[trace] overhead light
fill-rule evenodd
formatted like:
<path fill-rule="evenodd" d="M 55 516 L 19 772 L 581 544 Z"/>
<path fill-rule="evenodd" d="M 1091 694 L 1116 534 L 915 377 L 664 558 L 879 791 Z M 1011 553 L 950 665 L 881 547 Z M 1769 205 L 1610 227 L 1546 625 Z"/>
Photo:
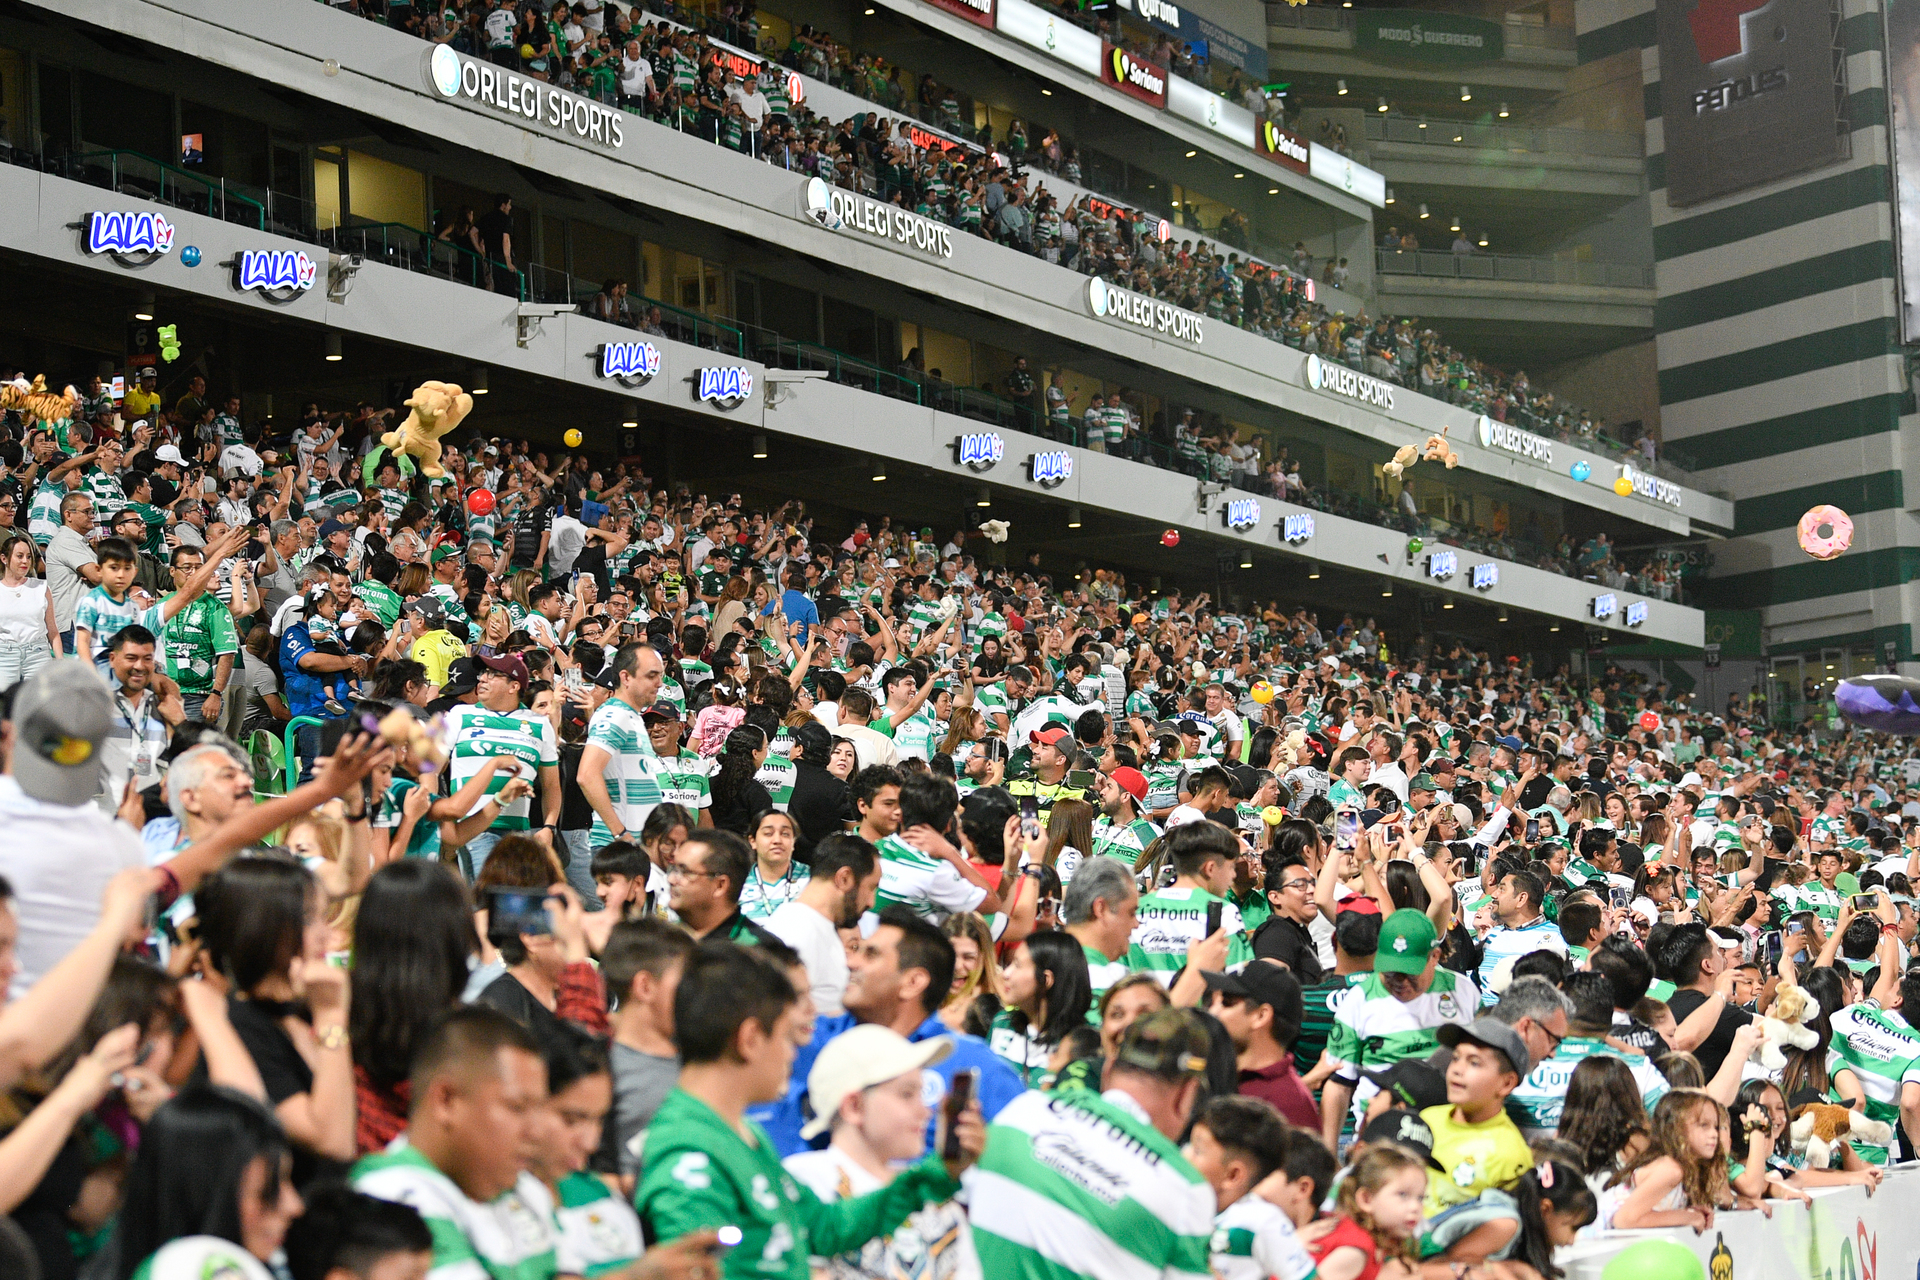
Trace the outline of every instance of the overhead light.
<path fill-rule="evenodd" d="M 1385 202 L 1388 206 L 1396 203 L 1396 197 L 1393 189 L 1390 187 L 1386 189 Z"/>
<path fill-rule="evenodd" d="M 1349 91 L 1346 83 L 1344 79 L 1337 79 L 1337 96 L 1347 96 Z"/>
<path fill-rule="evenodd" d="M 757 460 L 765 460 L 768 456 L 768 445 L 767 436 L 762 433 L 755 433 L 752 439 L 753 450 L 752 457 Z"/>
<path fill-rule="evenodd" d="M 1240 559 L 1239 567 L 1244 570 L 1253 568 L 1253 558 L 1250 549 L 1243 549 Z"/>
<path fill-rule="evenodd" d="M 1470 87 L 1463 84 L 1460 88 L 1460 101 L 1465 102 L 1470 102 L 1472 98 Z"/>
<path fill-rule="evenodd" d="M 1420 130 L 1424 130 L 1428 128 L 1428 123 L 1423 119 L 1418 122 L 1417 128 Z"/>
<path fill-rule="evenodd" d="M 1452 610 L 1455 606 L 1453 599 L 1449 597 L 1443 599 L 1442 609 Z"/>
<path fill-rule="evenodd" d="M 623 417 L 621 423 L 622 429 L 635 429 L 639 426 L 637 416 L 628 415 Z"/>
<path fill-rule="evenodd" d="M 140 321 L 153 321 L 156 304 L 154 291 L 149 290 L 142 290 L 139 295 L 133 314 L 134 319 Z"/>
<path fill-rule="evenodd" d="M 1554 623 L 1548 627 L 1549 632 L 1557 632 L 1561 629 L 1558 623 Z"/>
<path fill-rule="evenodd" d="M 1082 510 L 1077 504 L 1069 507 L 1067 522 L 1067 529 L 1079 529 L 1082 525 Z"/>
<path fill-rule="evenodd" d="M 1321 570 L 1318 562 L 1309 562 L 1307 577 L 1310 580 L 1318 580 L 1321 575 Z"/>
<path fill-rule="evenodd" d="M 1177 200 L 1173 200 L 1171 203 L 1171 207 L 1177 209 L 1181 207 L 1181 202 Z"/>
<path fill-rule="evenodd" d="M 1245 176 L 1244 172 L 1237 172 L 1232 176 L 1236 179 L 1243 179 Z"/>
<path fill-rule="evenodd" d="M 1275 195 L 1279 194 L 1280 189 L 1276 187 L 1272 188 L 1269 188 L 1267 193 L 1270 195 Z"/>
<path fill-rule="evenodd" d="M 991 506 L 992 500 L 990 491 L 987 486 L 983 485 L 978 488 L 975 501 L 976 507 L 985 508 Z"/>
<path fill-rule="evenodd" d="M 1510 114 L 1508 105 L 1503 102 L 1499 104 L 1497 115 L 1503 119 L 1508 118 Z"/>
<path fill-rule="evenodd" d="M 885 460 L 877 456 L 871 460 L 871 481 L 880 482 L 887 480 L 887 473 Z"/>
<path fill-rule="evenodd" d="M 1452 219 L 1451 224 L 1449 229 L 1455 232 L 1459 232 L 1462 228 L 1457 213 Z"/>
<path fill-rule="evenodd" d="M 1388 103 L 1386 98 L 1383 96 L 1378 99 L 1377 111 L 1381 113 L 1386 113 L 1389 109 Z"/>
<path fill-rule="evenodd" d="M 1390 582 L 1385 585 L 1381 594 L 1383 598 L 1391 598 L 1393 594 L 1392 584 Z"/>
<path fill-rule="evenodd" d="M 1463 132 L 1455 134 L 1452 139 L 1453 142 L 1460 143 L 1464 141 L 1464 136 Z"/>
<path fill-rule="evenodd" d="M 1046 88 L 1042 88 L 1041 92 L 1043 96 L 1053 96 L 1051 89 Z"/>
<path fill-rule="evenodd" d="M 1418 208 L 1418 217 L 1423 220 L 1428 219 L 1430 215 L 1426 203 L 1421 203 Z"/>
<path fill-rule="evenodd" d="M 1478 246 L 1484 248 L 1488 247 L 1489 241 L 1487 236 L 1484 232 L 1480 234 L 1477 242 Z"/>
<path fill-rule="evenodd" d="M 1500 606 L 1498 617 L 1498 622 L 1503 624 L 1508 622 L 1508 614 L 1505 606 Z"/>
<path fill-rule="evenodd" d="M 1197 150 L 1188 150 L 1185 154 L 1185 158 L 1194 158 L 1197 154 Z"/>
<path fill-rule="evenodd" d="M 325 338 L 324 359 L 329 362 L 337 362 L 343 360 L 342 343 L 342 336 L 337 333 L 328 333 Z"/>
<path fill-rule="evenodd" d="M 484 395 L 489 393 L 489 369 L 484 366 L 476 366 L 470 371 L 467 391 L 472 395 Z"/>

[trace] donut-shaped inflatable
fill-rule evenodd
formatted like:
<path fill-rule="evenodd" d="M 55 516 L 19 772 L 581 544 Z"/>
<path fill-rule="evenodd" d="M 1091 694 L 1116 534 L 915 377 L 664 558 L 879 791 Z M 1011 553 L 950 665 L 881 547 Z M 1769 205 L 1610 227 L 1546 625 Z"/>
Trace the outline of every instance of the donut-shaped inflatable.
<path fill-rule="evenodd" d="M 1883 732 L 1908 735 L 1920 734 L 1920 681 L 1889 674 L 1849 678 L 1835 688 L 1834 698 L 1838 709 L 1849 721 L 1868 729 Z"/>
<path fill-rule="evenodd" d="M 1855 526 L 1845 512 L 1834 506 L 1823 504 L 1809 509 L 1800 519 L 1797 530 L 1799 546 L 1814 559 L 1823 561 L 1835 558 L 1850 548 Z"/>

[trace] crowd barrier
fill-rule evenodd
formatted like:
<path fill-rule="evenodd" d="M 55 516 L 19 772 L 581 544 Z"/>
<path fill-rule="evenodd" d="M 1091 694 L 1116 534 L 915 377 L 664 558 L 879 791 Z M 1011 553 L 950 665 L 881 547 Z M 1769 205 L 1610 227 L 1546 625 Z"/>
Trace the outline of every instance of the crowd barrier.
<path fill-rule="evenodd" d="M 1625 1247 L 1648 1237 L 1663 1237 L 1677 1241 L 1700 1256 L 1708 1280 L 1914 1280 L 1920 1273 L 1920 1164 L 1893 1165 L 1879 1188 L 1870 1195 L 1860 1185 L 1812 1190 L 1813 1203 L 1769 1202 L 1770 1215 L 1757 1210 L 1716 1214 L 1709 1230 L 1615 1231 L 1579 1241 L 1557 1253 L 1569 1280 L 1599 1280 L 1607 1263 Z"/>

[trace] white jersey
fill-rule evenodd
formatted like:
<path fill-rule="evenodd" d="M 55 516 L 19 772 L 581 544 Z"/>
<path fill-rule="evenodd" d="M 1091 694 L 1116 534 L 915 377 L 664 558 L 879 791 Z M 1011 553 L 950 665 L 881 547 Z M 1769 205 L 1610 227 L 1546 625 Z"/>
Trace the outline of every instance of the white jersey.
<path fill-rule="evenodd" d="M 1291 1219 L 1277 1206 L 1250 1192 L 1216 1215 L 1210 1249 L 1212 1270 L 1222 1280 L 1305 1280 L 1316 1273 L 1315 1262 L 1297 1236 Z"/>

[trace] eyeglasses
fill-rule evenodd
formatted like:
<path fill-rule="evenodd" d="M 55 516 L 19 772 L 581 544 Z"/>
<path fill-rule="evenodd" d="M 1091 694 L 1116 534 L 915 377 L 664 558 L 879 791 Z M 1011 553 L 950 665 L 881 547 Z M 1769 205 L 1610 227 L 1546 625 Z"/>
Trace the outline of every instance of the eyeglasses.
<path fill-rule="evenodd" d="M 667 872 L 668 880 L 701 877 L 712 878 L 719 874 L 694 869 L 681 865 L 676 865 Z"/>
<path fill-rule="evenodd" d="M 1299 878 L 1283 881 L 1281 887 L 1282 891 L 1303 890 L 1310 890 L 1314 888 L 1316 883 L 1313 879 Z"/>

